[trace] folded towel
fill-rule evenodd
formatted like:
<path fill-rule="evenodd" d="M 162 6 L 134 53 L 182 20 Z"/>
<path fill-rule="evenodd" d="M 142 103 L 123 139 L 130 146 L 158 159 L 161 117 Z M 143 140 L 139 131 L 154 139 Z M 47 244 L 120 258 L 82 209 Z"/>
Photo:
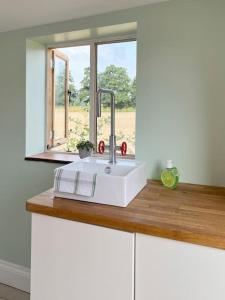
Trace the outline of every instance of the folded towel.
<path fill-rule="evenodd" d="M 61 193 L 66 193 L 83 196 L 88 197 L 93 197 L 94 195 L 96 182 L 96 178 L 97 174 L 93 173 L 90 173 L 82 171 L 75 171 L 67 170 L 62 168 L 58 168 L 55 172 L 54 188 L 54 192 Z"/>

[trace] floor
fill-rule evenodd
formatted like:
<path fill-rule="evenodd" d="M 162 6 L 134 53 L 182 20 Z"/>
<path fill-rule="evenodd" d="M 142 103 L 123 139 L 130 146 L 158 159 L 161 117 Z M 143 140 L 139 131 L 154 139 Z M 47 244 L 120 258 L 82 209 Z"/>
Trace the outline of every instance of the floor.
<path fill-rule="evenodd" d="M 14 288 L 8 286 L 3 284 L 0 284 L 0 300 L 28 300 L 30 299 L 30 295 L 29 294 Z"/>

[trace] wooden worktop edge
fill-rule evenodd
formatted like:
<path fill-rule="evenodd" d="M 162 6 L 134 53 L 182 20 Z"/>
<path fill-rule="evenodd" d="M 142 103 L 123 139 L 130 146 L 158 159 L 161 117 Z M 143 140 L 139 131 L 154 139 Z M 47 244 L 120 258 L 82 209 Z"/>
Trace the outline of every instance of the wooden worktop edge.
<path fill-rule="evenodd" d="M 71 211 L 45 206 L 27 201 L 26 206 L 27 211 L 34 213 L 41 214 L 53 217 L 90 224 L 127 232 L 143 234 L 155 236 L 189 243 L 221 249 L 225 249 L 225 240 L 219 236 L 206 233 L 198 233 L 179 229 L 177 230 L 169 228 L 165 228 L 165 226 L 149 224 L 145 225 L 135 221 L 129 221 L 122 219 L 118 217 L 111 217 L 100 214 L 96 215 L 91 213 L 91 209 L 89 213 L 86 212 L 84 213 L 77 211 Z M 65 201 L 71 201 L 70 199 Z"/>

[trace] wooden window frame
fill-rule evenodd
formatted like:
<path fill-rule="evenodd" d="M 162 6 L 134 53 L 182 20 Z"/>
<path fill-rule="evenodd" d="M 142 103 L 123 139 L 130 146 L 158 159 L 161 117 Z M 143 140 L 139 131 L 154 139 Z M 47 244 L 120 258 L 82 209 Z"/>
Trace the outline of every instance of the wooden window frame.
<path fill-rule="evenodd" d="M 48 70 L 47 75 L 48 83 L 48 108 L 47 129 L 48 127 L 47 134 L 47 149 L 53 148 L 60 145 L 64 144 L 67 140 L 68 136 L 68 116 L 69 98 L 68 94 L 69 72 L 69 62 L 68 57 L 56 49 L 48 49 Z M 55 137 L 55 58 L 57 57 L 65 62 L 65 84 L 64 88 L 65 88 L 64 92 L 65 98 L 65 128 L 64 137 L 56 140 Z"/>
<path fill-rule="evenodd" d="M 58 43 L 54 45 L 48 45 L 47 48 L 47 102 L 46 127 L 47 131 L 46 136 L 46 140 L 47 150 L 54 149 L 55 146 L 52 132 L 54 127 L 54 102 L 53 100 L 55 95 L 51 92 L 54 90 L 53 65 L 53 51 L 57 51 L 57 48 L 71 47 L 82 46 L 90 46 L 90 101 L 89 122 L 90 126 L 89 131 L 89 139 L 94 145 L 97 150 L 97 124 L 96 111 L 97 89 L 97 48 L 99 45 L 133 41 L 137 41 L 136 35 L 132 35 L 117 37 L 109 39 L 97 39 L 89 41 L 69 43 Z M 67 107 L 67 129 L 68 127 L 68 105 Z M 136 155 L 129 155 L 128 154 L 129 158 L 134 158 Z M 67 102 L 69 106 L 69 101 L 67 96 Z M 66 134 L 68 135 L 68 129 Z M 69 71 L 69 64 L 68 69 Z"/>

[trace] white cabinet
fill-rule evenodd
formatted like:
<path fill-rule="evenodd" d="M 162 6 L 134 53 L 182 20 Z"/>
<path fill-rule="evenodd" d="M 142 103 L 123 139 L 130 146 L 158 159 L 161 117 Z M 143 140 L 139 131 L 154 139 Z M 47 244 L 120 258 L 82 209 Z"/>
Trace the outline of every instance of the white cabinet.
<path fill-rule="evenodd" d="M 180 242 L 146 235 L 136 234 L 136 286 L 135 290 L 136 294 L 136 300 L 225 300 L 225 251 L 217 249 Z"/>
<path fill-rule="evenodd" d="M 35 214 L 32 214 L 32 251 L 31 274 L 31 300 L 134 300 L 134 234 L 124 232 L 67 220 Z"/>
<path fill-rule="evenodd" d="M 225 300 L 225 251 L 217 249 L 141 234 L 134 234 L 77 222 L 36 214 L 32 214 L 32 247 L 31 282 L 31 300 L 167 300 Z"/>

